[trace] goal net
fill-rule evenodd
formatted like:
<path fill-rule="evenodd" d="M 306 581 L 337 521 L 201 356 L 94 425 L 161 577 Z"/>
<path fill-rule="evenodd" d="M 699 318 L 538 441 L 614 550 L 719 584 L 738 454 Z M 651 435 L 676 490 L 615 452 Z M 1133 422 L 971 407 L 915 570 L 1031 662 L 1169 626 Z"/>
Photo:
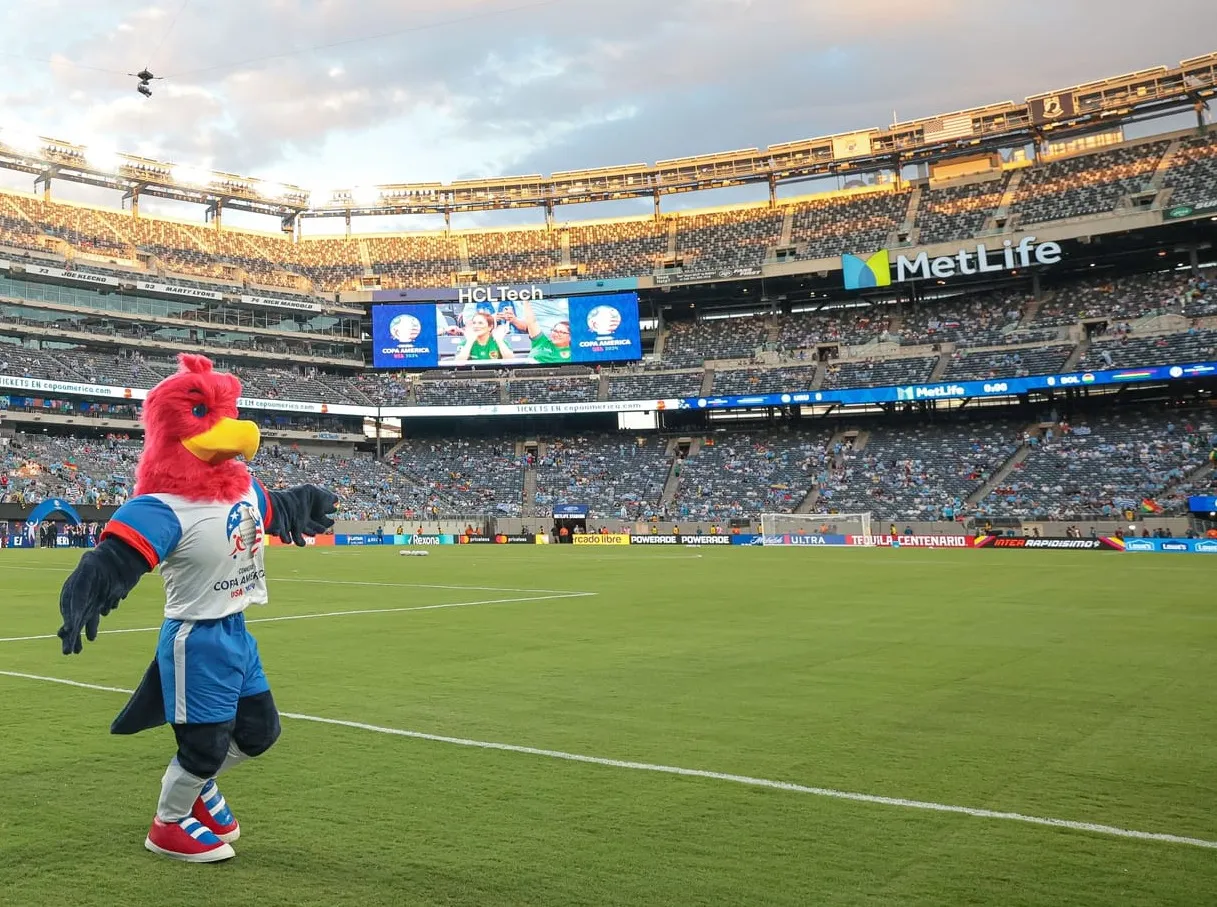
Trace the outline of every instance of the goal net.
<path fill-rule="evenodd" d="M 827 535 L 858 536 L 871 537 L 871 512 L 858 513 L 816 514 L 763 514 L 761 520 L 761 530 L 764 545 L 800 545 L 800 537 L 819 537 Z"/>

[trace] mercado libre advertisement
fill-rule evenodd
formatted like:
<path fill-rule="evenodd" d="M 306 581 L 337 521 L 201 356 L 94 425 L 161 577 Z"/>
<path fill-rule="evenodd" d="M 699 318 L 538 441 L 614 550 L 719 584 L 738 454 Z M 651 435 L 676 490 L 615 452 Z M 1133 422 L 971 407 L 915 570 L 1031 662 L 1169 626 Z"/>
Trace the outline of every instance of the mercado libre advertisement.
<path fill-rule="evenodd" d="M 538 288 L 512 291 L 502 287 L 500 292 L 485 292 L 464 300 L 416 304 L 377 304 L 372 308 L 374 365 L 379 368 L 485 367 L 578 364 L 639 360 L 642 356 L 637 293 L 547 298 Z"/>

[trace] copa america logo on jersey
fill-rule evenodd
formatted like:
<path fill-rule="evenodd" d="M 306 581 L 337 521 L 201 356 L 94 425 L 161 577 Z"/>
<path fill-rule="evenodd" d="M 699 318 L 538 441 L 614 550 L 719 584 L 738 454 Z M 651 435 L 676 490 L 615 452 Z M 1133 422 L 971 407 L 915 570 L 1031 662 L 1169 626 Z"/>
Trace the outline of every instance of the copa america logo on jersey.
<path fill-rule="evenodd" d="M 258 513 L 251 503 L 243 501 L 237 503 L 230 509 L 226 521 L 226 533 L 231 546 L 230 556 L 234 561 L 243 554 L 251 558 L 256 555 L 262 544 L 263 538 L 262 522 Z"/>
<path fill-rule="evenodd" d="M 419 337 L 422 330 L 422 324 L 420 320 L 412 315 L 402 313 L 391 320 L 389 330 L 390 334 L 398 343 L 409 344 Z"/>
<path fill-rule="evenodd" d="M 621 313 L 615 308 L 608 305 L 597 305 L 589 311 L 586 321 L 589 329 L 594 335 L 606 335 L 613 334 L 621 324 Z"/>

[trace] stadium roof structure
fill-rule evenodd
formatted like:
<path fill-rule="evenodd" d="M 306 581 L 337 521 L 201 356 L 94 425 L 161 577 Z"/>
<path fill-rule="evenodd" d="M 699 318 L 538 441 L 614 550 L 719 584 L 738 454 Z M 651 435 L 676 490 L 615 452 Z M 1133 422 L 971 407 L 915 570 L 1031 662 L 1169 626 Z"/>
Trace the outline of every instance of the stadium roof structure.
<path fill-rule="evenodd" d="M 393 215 L 542 207 L 642 197 L 660 198 L 665 195 L 767 182 L 773 200 L 778 183 L 899 169 L 904 166 L 1082 134 L 1195 109 L 1198 117 L 1217 92 L 1217 51 L 1170 67 L 1162 66 L 1031 96 L 1020 103 L 1008 101 L 878 128 L 748 149 L 625 166 L 443 183 L 406 183 L 333 190 L 327 198 L 315 198 L 305 189 L 217 171 L 203 170 L 36 136 L 24 136 L 0 129 L 0 167 L 35 174 L 35 186 L 60 179 L 118 190 L 136 201 L 142 194 L 205 205 L 213 213 L 228 208 L 281 217 L 286 229 L 299 217 Z"/>

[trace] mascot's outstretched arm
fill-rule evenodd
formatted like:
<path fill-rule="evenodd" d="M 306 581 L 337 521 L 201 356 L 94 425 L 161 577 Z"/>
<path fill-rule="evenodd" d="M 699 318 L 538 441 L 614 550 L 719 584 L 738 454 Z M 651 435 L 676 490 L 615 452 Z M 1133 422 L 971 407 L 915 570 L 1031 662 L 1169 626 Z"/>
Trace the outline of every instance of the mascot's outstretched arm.
<path fill-rule="evenodd" d="M 62 588 L 60 598 L 60 610 L 63 623 L 57 634 L 61 640 L 63 655 L 80 654 L 83 648 L 82 633 L 91 643 L 96 639 L 100 618 L 115 609 L 151 568 L 144 556 L 120 538 L 107 537 L 95 548 L 85 554 Z"/>
<path fill-rule="evenodd" d="M 271 505 L 267 530 L 269 534 L 279 537 L 284 544 L 306 545 L 305 536 L 322 534 L 333 526 L 335 521 L 330 515 L 336 511 L 338 496 L 316 485 L 306 484 L 284 490 L 268 491 Z"/>

